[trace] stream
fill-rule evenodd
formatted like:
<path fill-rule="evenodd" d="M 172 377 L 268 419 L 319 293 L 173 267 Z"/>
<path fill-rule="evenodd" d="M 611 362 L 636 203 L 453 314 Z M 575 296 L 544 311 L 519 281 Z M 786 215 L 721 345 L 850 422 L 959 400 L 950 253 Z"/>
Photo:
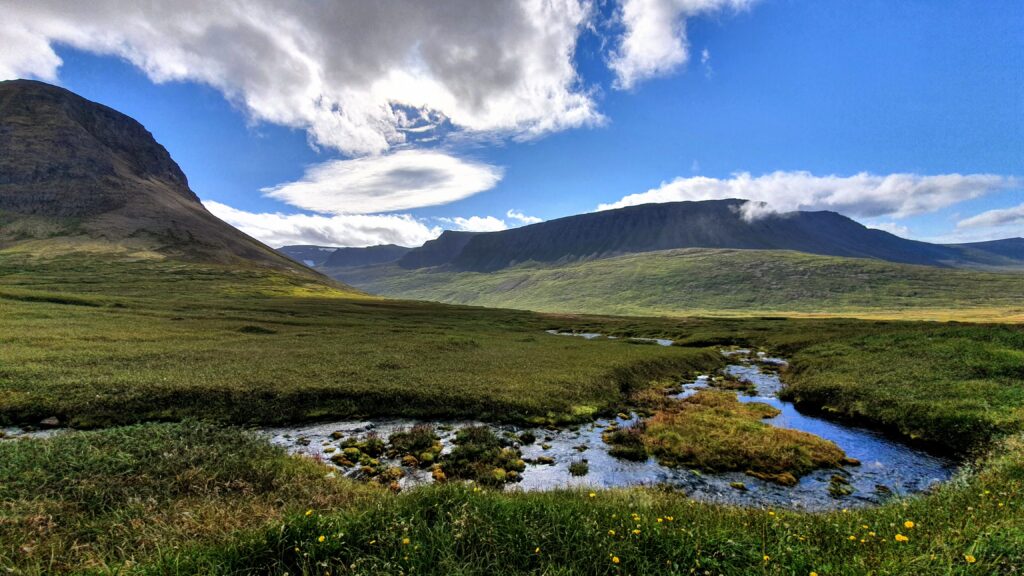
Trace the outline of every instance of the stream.
<path fill-rule="evenodd" d="M 809 432 L 833 442 L 862 464 L 838 469 L 822 469 L 803 476 L 795 486 L 787 487 L 756 479 L 739 472 L 713 473 L 661 466 L 653 457 L 644 462 L 631 462 L 611 457 L 601 435 L 608 425 L 629 426 L 639 418 L 633 413 L 574 427 L 555 429 L 493 424 L 470 421 L 424 421 L 408 419 L 381 419 L 333 422 L 264 430 L 274 444 L 329 463 L 331 454 L 339 449 L 340 441 L 332 436 L 363 437 L 372 433 L 385 440 L 394 432 L 420 424 L 433 425 L 441 439 L 443 455 L 451 450 L 456 431 L 465 426 L 484 425 L 512 441 L 525 430 L 533 433 L 538 441 L 520 447 L 526 462 L 542 457 L 554 458 L 554 464 L 529 463 L 517 483 L 508 485 L 507 490 L 545 490 L 568 487 L 670 486 L 700 501 L 751 506 L 766 506 L 810 510 L 825 510 L 877 504 L 894 495 L 904 495 L 924 491 L 950 478 L 956 469 L 955 462 L 903 445 L 879 433 L 799 413 L 791 403 L 780 400 L 777 395 L 782 386 L 779 375 L 769 367 L 786 364 L 784 360 L 743 349 L 722 351 L 734 361 L 724 371 L 732 377 L 751 383 L 756 391 L 751 395 L 738 393 L 742 402 L 762 402 L 781 410 L 779 415 L 763 421 L 770 425 Z M 709 385 L 711 375 L 703 375 L 683 384 L 677 397 L 684 398 Z M 432 481 L 429 471 L 409 469 L 400 483 L 404 488 Z M 831 479 L 838 474 L 845 478 L 853 492 L 837 498 L 828 492 Z M 579 460 L 587 460 L 590 472 L 583 476 L 571 476 L 568 465 Z M 590 340 L 606 338 L 600 334 L 548 331 L 552 335 L 581 337 Z M 671 339 L 634 339 L 671 347 Z M 733 483 L 743 483 L 745 490 L 734 489 Z M 352 473 L 337 467 L 337 474 Z M 397 459 L 388 462 L 399 466 Z"/>

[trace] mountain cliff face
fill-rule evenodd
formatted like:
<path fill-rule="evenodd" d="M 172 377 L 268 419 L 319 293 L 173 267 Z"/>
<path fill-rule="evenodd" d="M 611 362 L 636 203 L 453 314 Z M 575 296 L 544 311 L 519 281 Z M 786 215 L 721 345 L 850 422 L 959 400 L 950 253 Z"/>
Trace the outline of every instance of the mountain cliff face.
<path fill-rule="evenodd" d="M 428 241 L 422 246 L 412 250 L 398 260 L 398 265 L 406 269 L 413 269 L 444 265 L 456 260 L 468 244 L 481 233 L 454 231 L 445 230 L 438 238 Z"/>
<path fill-rule="evenodd" d="M 871 229 L 835 212 L 793 212 L 768 215 L 747 221 L 740 212 L 745 200 L 716 200 L 709 201 L 650 204 L 572 216 L 499 232 L 479 233 L 446 232 L 439 238 L 405 255 L 398 263 L 407 269 L 446 265 L 456 270 L 484 272 L 498 270 L 524 262 L 559 263 L 670 249 L 691 248 L 790 250 L 820 255 L 871 258 L 906 264 L 985 267 L 1024 266 L 1024 262 L 1004 253 L 983 250 L 976 246 L 946 246 L 904 239 L 880 230 Z"/>
<path fill-rule="evenodd" d="M 203 207 L 181 170 L 168 153 L 140 123 L 108 107 L 87 100 L 63 88 L 28 80 L 0 81 L 0 247 L 28 240 L 71 239 L 70 246 L 81 240 L 101 241 L 190 260 L 224 263 L 246 261 L 307 273 L 304 268 L 216 218 Z"/>

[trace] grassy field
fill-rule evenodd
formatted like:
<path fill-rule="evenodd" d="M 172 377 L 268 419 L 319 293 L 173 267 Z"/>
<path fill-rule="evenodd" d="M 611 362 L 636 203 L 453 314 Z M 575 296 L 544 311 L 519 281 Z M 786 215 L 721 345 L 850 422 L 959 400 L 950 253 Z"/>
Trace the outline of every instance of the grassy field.
<path fill-rule="evenodd" d="M 556 266 L 524 265 L 488 273 L 454 272 L 437 269 L 405 270 L 394 265 L 329 271 L 338 278 L 371 293 L 393 297 L 542 311 L 652 316 L 716 315 L 753 316 L 768 314 L 846 316 L 881 319 L 890 318 L 935 320 L 1024 321 L 1024 275 L 1017 273 L 988 273 L 896 264 L 877 260 L 830 257 L 781 251 L 686 249 L 636 254 Z"/>
<path fill-rule="evenodd" d="M 142 257 L 46 255 L 0 252 L 0 419 L 31 423 L 53 415 L 76 425 L 96 427 L 150 420 L 203 419 L 68 434 L 47 440 L 0 442 L 0 569 L 17 574 L 325 574 L 604 574 L 1017 574 L 1024 562 L 1024 326 L 840 319 L 746 318 L 635 318 L 540 314 L 375 299 L 303 277 Z M 652 490 L 504 494 L 452 484 L 394 494 L 332 477 L 316 462 L 291 458 L 228 424 L 267 423 L 374 414 L 556 421 L 583 419 L 620 407 L 643 388 L 723 365 L 718 347 L 754 345 L 789 358 L 785 394 L 805 409 L 844 418 L 979 461 L 936 492 L 873 508 L 825 515 L 698 505 L 681 494 Z M 544 335 L 548 328 L 673 338 L 677 347 Z"/>
<path fill-rule="evenodd" d="M 373 299 L 318 284 L 305 277 L 294 278 L 258 269 L 231 269 L 151 259 L 138 261 L 73 257 L 40 258 L 0 255 L 0 422 L 33 423 L 53 415 L 80 428 L 197 416 L 235 423 L 268 423 L 382 414 L 543 421 L 581 420 L 620 405 L 624 389 L 661 377 L 714 369 L 723 362 L 713 350 L 660 348 L 554 337 L 543 333 L 553 320 L 533 314 Z"/>

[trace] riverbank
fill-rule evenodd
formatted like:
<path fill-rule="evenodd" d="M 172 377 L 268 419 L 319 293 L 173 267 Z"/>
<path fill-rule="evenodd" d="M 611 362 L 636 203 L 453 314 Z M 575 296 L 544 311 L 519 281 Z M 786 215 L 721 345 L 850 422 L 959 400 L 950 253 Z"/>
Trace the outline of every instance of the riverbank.
<path fill-rule="evenodd" d="M 741 508 L 696 502 L 683 494 L 655 489 L 500 492 L 459 484 L 428 486 L 395 495 L 386 489 L 338 478 L 311 459 L 290 457 L 254 434 L 195 423 L 153 424 L 0 443 L 0 498 L 4 503 L 0 534 L 0 565 L 21 574 L 85 573 L 182 574 L 347 574 L 413 573 L 434 574 L 600 574 L 708 571 L 714 574 L 942 574 L 1013 574 L 1024 559 L 1024 438 L 1002 440 L 992 454 L 931 493 L 870 508 L 812 514 L 769 508 Z"/>

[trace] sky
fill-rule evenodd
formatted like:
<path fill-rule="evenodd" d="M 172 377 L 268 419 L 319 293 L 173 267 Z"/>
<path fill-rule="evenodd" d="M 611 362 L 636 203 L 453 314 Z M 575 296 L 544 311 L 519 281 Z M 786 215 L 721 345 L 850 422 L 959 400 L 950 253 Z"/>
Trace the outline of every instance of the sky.
<path fill-rule="evenodd" d="M 180 165 L 209 211 L 272 246 L 299 244 L 361 246 L 388 243 L 416 246 L 446 230 L 497 230 L 585 212 L 643 203 L 720 198 L 748 198 L 746 218 L 793 210 L 833 210 L 906 238 L 956 243 L 1024 235 L 1024 3 L 1010 1 L 762 0 L 436 0 L 300 2 L 167 0 L 163 2 L 0 0 L 0 79 L 31 78 L 52 82 L 130 115 L 148 128 Z"/>

